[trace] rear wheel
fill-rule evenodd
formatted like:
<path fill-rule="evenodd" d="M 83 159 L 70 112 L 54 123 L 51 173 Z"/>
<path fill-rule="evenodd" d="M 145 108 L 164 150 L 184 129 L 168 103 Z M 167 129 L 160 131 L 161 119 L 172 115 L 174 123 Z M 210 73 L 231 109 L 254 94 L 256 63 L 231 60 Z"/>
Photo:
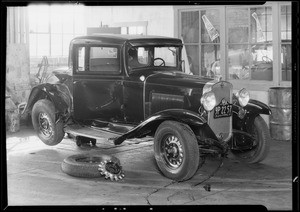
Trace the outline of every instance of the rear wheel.
<path fill-rule="evenodd" d="M 34 128 L 37 133 L 38 137 L 46 144 L 52 146 L 57 144 L 61 142 L 64 136 L 63 125 L 62 121 L 60 121 L 56 122 L 55 117 L 55 108 L 52 102 L 48 100 L 44 99 L 37 101 L 34 105 L 32 111 L 32 123 Z"/>
<path fill-rule="evenodd" d="M 261 116 L 257 116 L 254 120 L 253 125 L 249 127 L 249 132 L 255 139 L 251 148 L 244 150 L 231 150 L 232 153 L 240 160 L 247 163 L 257 163 L 265 159 L 269 151 L 269 147 L 270 141 L 271 139 L 269 130 L 267 125 Z"/>
<path fill-rule="evenodd" d="M 198 168 L 199 162 L 199 151 L 197 141 L 195 135 L 188 125 L 181 123 L 173 121 L 164 121 L 158 128 L 155 134 L 154 141 L 154 148 L 155 158 L 158 166 L 163 175 L 171 179 L 178 181 L 182 181 L 190 179 L 196 172 Z"/>

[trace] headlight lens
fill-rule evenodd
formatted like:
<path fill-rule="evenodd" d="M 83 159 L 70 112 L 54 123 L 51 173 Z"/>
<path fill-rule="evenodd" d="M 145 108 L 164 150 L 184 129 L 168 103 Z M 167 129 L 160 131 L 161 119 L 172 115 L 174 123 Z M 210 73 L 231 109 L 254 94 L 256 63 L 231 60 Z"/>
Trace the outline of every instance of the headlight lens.
<path fill-rule="evenodd" d="M 243 107 L 247 105 L 250 99 L 250 95 L 249 91 L 244 88 L 242 89 L 238 92 L 237 93 L 236 95 L 238 99 L 240 105 Z"/>
<path fill-rule="evenodd" d="M 210 111 L 215 107 L 216 103 L 216 98 L 213 92 L 208 92 L 204 94 L 203 95 L 201 98 L 201 103 L 204 107 L 205 110 Z"/>

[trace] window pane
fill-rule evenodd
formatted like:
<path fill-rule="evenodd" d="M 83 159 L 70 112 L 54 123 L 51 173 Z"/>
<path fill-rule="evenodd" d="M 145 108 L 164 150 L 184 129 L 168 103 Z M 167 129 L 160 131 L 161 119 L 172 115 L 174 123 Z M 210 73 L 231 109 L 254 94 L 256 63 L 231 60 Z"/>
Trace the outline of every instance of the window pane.
<path fill-rule="evenodd" d="M 69 52 L 69 46 L 70 42 L 73 38 L 75 36 L 71 35 L 66 34 L 68 35 L 63 35 L 63 56 L 68 56 Z"/>
<path fill-rule="evenodd" d="M 82 6 L 74 6 L 74 29 L 76 34 L 83 34 L 87 33 L 84 31 L 86 30 L 84 26 L 84 17 L 85 19 L 84 12 L 84 7 Z"/>
<path fill-rule="evenodd" d="M 154 52 L 154 66 L 160 66 L 164 64 L 166 64 L 163 66 L 167 66 L 176 67 L 176 57 L 177 49 L 174 47 L 155 47 Z M 157 58 L 161 58 L 162 59 L 157 59 Z"/>
<path fill-rule="evenodd" d="M 238 79 L 245 80 L 250 79 L 249 67 L 250 63 L 251 54 L 249 51 L 248 45 L 229 45 L 228 50 L 228 65 L 229 75 L 229 79 Z"/>
<path fill-rule="evenodd" d="M 37 34 L 37 56 L 49 56 L 50 51 L 49 38 L 50 40 L 49 34 Z"/>
<path fill-rule="evenodd" d="M 220 41 L 219 37 L 220 27 L 220 23 L 219 10 L 204 10 L 206 11 L 201 11 L 201 42 L 204 43 L 209 43 L 214 42 L 219 43 Z"/>
<path fill-rule="evenodd" d="M 195 45 L 185 45 L 188 59 L 189 61 L 190 66 L 190 70 L 193 74 L 194 75 L 198 75 L 199 77 L 199 47 Z M 205 75 L 205 73 L 201 73 L 201 75 Z"/>
<path fill-rule="evenodd" d="M 63 54 L 63 50 L 62 52 L 63 47 L 62 40 L 62 35 L 58 35 L 52 34 L 51 37 L 51 55 L 54 56 L 62 56 Z"/>
<path fill-rule="evenodd" d="M 73 6 L 64 6 L 64 11 L 62 20 L 63 26 L 63 32 L 66 33 L 74 33 L 73 15 Z"/>
<path fill-rule="evenodd" d="M 249 28 L 248 24 L 249 20 L 248 9 L 244 9 L 232 8 L 227 10 L 227 14 L 228 32 L 228 42 L 231 43 L 248 43 L 249 39 L 248 38 Z"/>
<path fill-rule="evenodd" d="M 63 28 L 62 24 L 62 20 L 64 12 L 62 9 L 64 9 L 60 6 L 51 6 L 51 32 L 54 33 L 62 33 L 62 28 Z"/>
<path fill-rule="evenodd" d="M 78 66 L 77 71 L 85 71 L 85 47 L 79 47 L 78 50 Z"/>
<path fill-rule="evenodd" d="M 265 80 L 269 81 L 273 80 L 273 49 L 272 45 L 253 45 L 250 49 L 248 45 L 230 45 L 229 50 L 228 57 L 229 55 L 228 63 L 229 77 L 230 79 L 253 80 Z"/>
<path fill-rule="evenodd" d="M 136 48 L 138 49 L 138 63 L 145 65 L 148 65 L 149 61 L 149 56 L 150 54 L 149 50 L 144 47 L 140 47 Z"/>
<path fill-rule="evenodd" d="M 47 6 L 29 6 L 29 13 L 28 11 L 29 17 L 29 28 L 31 32 L 49 32 L 49 7 Z"/>
<path fill-rule="evenodd" d="M 250 10 L 251 32 L 251 41 L 252 43 L 263 42 L 272 41 L 272 19 L 271 8 L 265 7 L 263 8 L 253 8 Z"/>
<path fill-rule="evenodd" d="M 32 57 L 37 55 L 37 45 L 36 47 L 37 41 L 36 34 L 29 34 L 29 40 L 30 56 Z"/>
<path fill-rule="evenodd" d="M 291 81 L 291 71 L 292 67 L 291 58 L 291 44 L 283 44 L 285 45 L 281 45 L 281 60 L 282 76 L 282 80 L 285 81 Z"/>
<path fill-rule="evenodd" d="M 290 10 L 291 12 L 291 6 L 281 6 L 281 39 L 283 42 L 286 41 L 290 41 L 291 39 L 291 15 Z"/>
<path fill-rule="evenodd" d="M 94 71 L 104 73 L 102 74 L 109 73 L 119 73 L 120 69 L 120 66 L 118 56 L 118 49 L 113 47 L 91 47 L 90 50 L 90 63 L 89 68 L 90 66 L 90 71 Z"/>
<path fill-rule="evenodd" d="M 265 80 L 269 81 L 273 80 L 273 49 L 272 45 L 254 45 L 251 52 L 252 52 L 251 58 L 249 58 L 253 61 L 250 61 L 251 65 L 251 79 L 254 80 Z"/>
<path fill-rule="evenodd" d="M 202 72 L 201 74 L 202 76 L 206 76 L 214 78 L 214 77 L 218 78 L 221 77 L 220 66 L 220 46 L 218 45 L 203 45 L 201 48 L 201 62 L 202 66 L 201 68 Z"/>
<path fill-rule="evenodd" d="M 198 43 L 199 41 L 199 12 L 197 11 L 193 11 L 195 12 L 182 12 L 181 15 L 181 30 L 182 28 L 181 34 L 185 43 Z"/>

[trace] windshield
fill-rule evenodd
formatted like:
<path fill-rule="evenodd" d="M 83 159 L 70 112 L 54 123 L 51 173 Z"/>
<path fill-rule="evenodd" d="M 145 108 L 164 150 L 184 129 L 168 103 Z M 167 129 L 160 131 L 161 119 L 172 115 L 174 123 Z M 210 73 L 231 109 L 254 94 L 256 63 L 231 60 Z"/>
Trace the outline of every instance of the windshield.
<path fill-rule="evenodd" d="M 136 69 L 148 67 L 162 67 L 171 68 L 178 67 L 178 60 L 179 48 L 177 47 L 172 46 L 164 47 L 152 46 L 148 46 L 146 47 L 131 47 L 128 51 L 127 65 L 129 70 L 132 71 Z"/>

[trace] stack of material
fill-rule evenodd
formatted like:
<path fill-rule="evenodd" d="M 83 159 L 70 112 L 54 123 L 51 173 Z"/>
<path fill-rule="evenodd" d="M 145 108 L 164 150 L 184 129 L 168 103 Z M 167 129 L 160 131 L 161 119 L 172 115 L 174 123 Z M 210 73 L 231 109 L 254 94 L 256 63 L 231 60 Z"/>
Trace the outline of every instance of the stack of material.
<path fill-rule="evenodd" d="M 6 130 L 8 130 L 10 132 L 16 132 L 20 130 L 20 119 L 17 106 L 14 103 L 11 99 L 10 96 L 6 95 L 5 104 L 5 112 Z"/>

